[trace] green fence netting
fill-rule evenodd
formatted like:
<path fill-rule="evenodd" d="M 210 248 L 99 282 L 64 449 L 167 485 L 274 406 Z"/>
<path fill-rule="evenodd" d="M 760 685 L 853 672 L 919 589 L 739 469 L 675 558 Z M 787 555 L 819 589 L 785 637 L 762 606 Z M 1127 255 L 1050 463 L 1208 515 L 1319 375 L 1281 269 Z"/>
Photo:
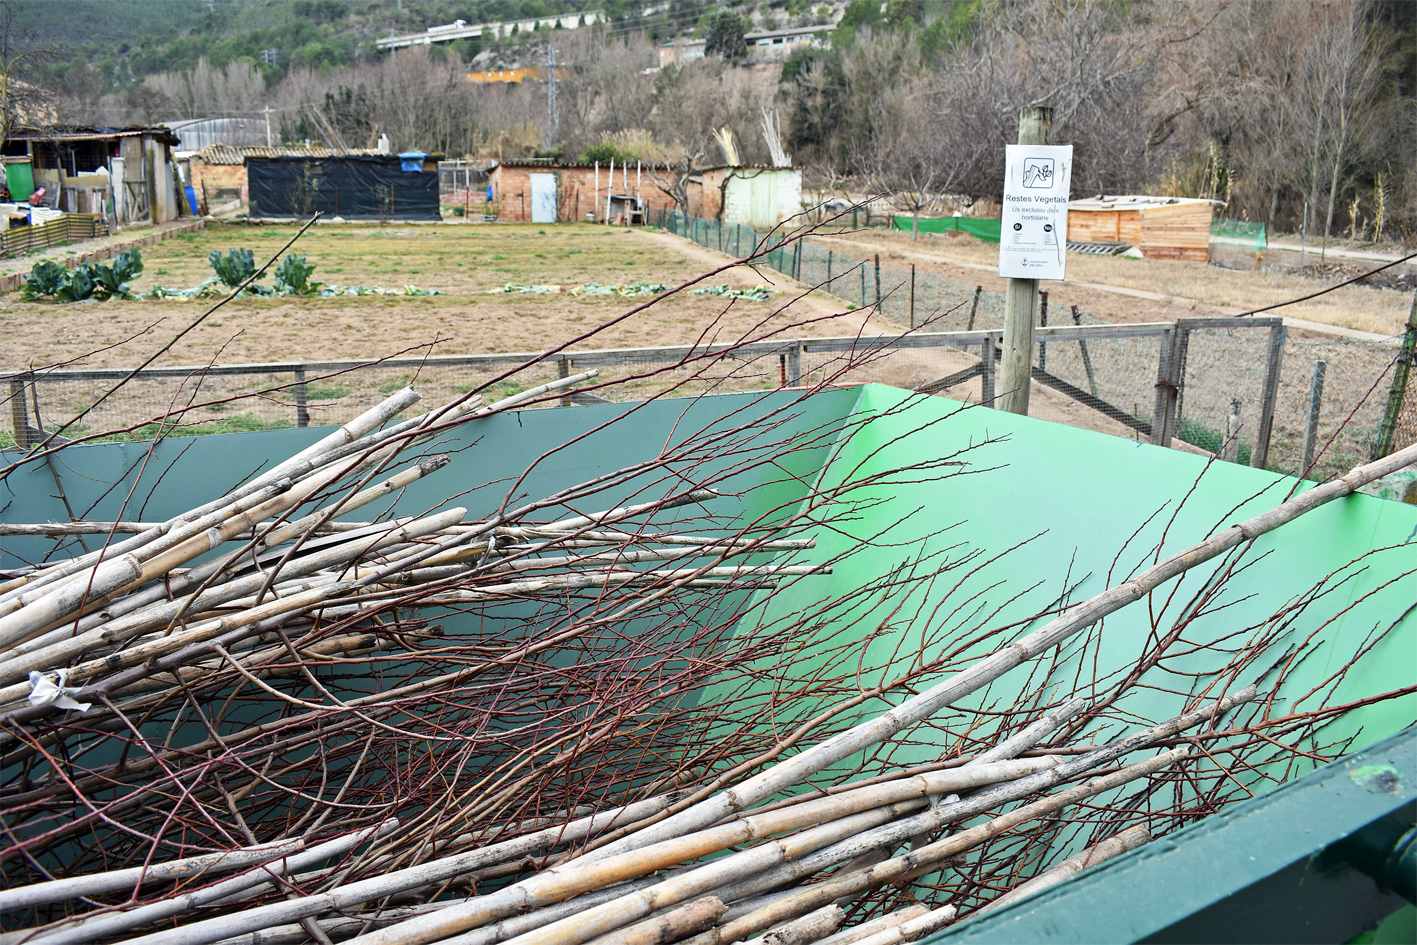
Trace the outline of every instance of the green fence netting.
<path fill-rule="evenodd" d="M 922 218 L 918 220 L 919 232 L 939 233 L 951 231 L 964 232 L 984 241 L 997 243 L 1001 241 L 1001 220 L 994 220 L 957 217 L 946 217 L 942 218 Z M 910 216 L 896 216 L 892 219 L 896 230 L 912 231 L 916 221 Z"/>
<path fill-rule="evenodd" d="M 1217 218 L 1212 221 L 1211 234 L 1211 241 L 1230 244 L 1252 246 L 1256 251 L 1267 247 L 1266 227 L 1264 223 L 1249 222 Z"/>

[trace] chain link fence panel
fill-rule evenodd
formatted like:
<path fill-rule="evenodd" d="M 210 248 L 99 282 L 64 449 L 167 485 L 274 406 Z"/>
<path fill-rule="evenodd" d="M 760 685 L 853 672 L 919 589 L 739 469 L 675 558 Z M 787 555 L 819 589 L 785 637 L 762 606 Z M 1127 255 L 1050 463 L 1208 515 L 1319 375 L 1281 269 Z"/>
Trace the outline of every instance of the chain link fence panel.
<path fill-rule="evenodd" d="M 826 383 L 883 383 L 910 390 L 946 378 L 937 393 L 976 404 L 996 394 L 997 370 L 982 370 L 987 341 L 997 344 L 1003 325 L 1003 294 L 919 271 L 879 265 L 879 256 L 859 257 L 804 239 L 783 244 L 781 234 L 687 217 L 675 211 L 650 211 L 649 222 L 740 259 L 766 249 L 760 265 L 821 288 L 853 307 L 874 307 L 905 334 L 873 340 L 811 339 L 750 345 L 727 359 L 676 347 L 569 353 L 539 362 L 530 354 L 409 358 L 374 363 L 318 362 L 149 370 L 127 382 L 120 393 L 89 409 L 129 372 L 117 369 L 15 373 L 5 379 L 11 433 L 0 435 L 0 446 L 35 441 L 40 430 L 53 430 L 89 410 L 65 435 L 129 429 L 140 438 L 345 423 L 405 385 L 417 386 L 427 405 L 437 405 L 482 387 L 501 373 L 518 369 L 483 392 L 488 403 L 594 367 L 600 374 L 590 387 L 550 402 L 633 401 L 661 395 L 687 396 Z M 1262 438 L 1267 388 L 1274 389 L 1267 468 L 1299 476 L 1310 463 L 1304 450 L 1313 428 L 1311 479 L 1331 478 L 1372 456 L 1388 403 L 1397 345 L 1343 339 L 1302 341 L 1271 336 L 1272 320 L 1185 319 L 1178 352 L 1170 350 L 1176 327 L 1122 325 L 1054 306 L 1048 314 L 1051 328 L 1116 328 L 1059 341 L 1041 337 L 1034 351 L 1035 380 L 1109 416 L 1143 438 L 1163 415 L 1170 357 L 1181 357 L 1172 435 L 1209 452 L 1220 451 L 1232 432 L 1235 444 L 1225 457 L 1249 465 Z M 1394 450 L 1417 440 L 1417 396 L 1408 395 L 1394 422 Z M 1320 361 L 1326 370 L 1315 422 L 1311 423 L 1314 367 Z M 973 330 L 967 339 L 939 334 Z"/>

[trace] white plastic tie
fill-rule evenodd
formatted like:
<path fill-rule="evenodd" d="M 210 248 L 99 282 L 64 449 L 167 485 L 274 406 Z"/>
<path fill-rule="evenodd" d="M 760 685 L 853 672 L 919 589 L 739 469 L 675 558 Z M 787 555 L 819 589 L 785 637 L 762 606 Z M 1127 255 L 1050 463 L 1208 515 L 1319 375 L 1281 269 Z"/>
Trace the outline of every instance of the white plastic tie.
<path fill-rule="evenodd" d="M 70 709 L 86 712 L 92 704 L 78 701 L 72 697 L 80 690 L 65 687 L 67 669 L 61 669 L 56 672 L 57 682 L 51 680 L 40 671 L 31 671 L 28 676 L 31 689 L 28 700 L 33 707 L 52 706 L 61 709 Z"/>

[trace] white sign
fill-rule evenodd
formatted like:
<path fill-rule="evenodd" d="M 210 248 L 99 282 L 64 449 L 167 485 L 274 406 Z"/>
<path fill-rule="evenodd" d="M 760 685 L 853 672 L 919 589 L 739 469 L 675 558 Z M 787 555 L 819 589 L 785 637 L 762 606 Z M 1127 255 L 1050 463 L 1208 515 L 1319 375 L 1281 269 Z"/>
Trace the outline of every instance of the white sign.
<path fill-rule="evenodd" d="M 1065 278 L 1067 217 L 1072 151 L 1072 146 L 1008 145 L 1006 149 L 1006 169 L 998 275 L 1002 277 L 1059 280 Z"/>

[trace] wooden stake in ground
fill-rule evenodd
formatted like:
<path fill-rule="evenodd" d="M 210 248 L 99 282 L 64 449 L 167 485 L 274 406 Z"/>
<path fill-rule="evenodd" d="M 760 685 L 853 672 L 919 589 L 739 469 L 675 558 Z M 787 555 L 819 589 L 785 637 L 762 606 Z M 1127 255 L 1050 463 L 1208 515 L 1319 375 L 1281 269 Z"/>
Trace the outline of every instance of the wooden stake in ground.
<path fill-rule="evenodd" d="M 999 384 L 1000 395 L 997 400 L 999 409 L 1022 415 L 1028 414 L 1034 334 L 1034 322 L 1039 283 L 1036 279 L 1010 278 L 1007 285 L 1005 300 L 1003 345 Z M 1018 141 L 1019 145 L 1048 145 L 1051 125 L 1052 108 L 1031 105 L 1020 111 Z"/>

